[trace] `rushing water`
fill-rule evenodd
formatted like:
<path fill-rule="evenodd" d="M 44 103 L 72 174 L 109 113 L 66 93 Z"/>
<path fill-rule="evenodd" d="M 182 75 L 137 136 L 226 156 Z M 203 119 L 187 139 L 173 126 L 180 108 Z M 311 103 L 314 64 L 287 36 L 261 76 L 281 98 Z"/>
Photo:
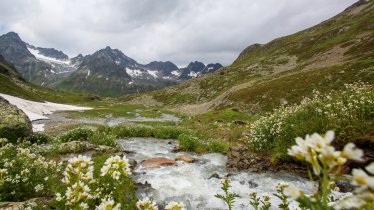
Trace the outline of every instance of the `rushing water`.
<path fill-rule="evenodd" d="M 225 204 L 213 195 L 222 192 L 219 178 L 209 178 L 214 174 L 218 174 L 221 178 L 229 175 L 232 182 L 232 191 L 242 196 L 238 200 L 237 198 L 234 209 L 249 209 L 248 204 L 248 194 L 255 191 L 260 195 L 265 192 L 271 195 L 275 192 L 275 186 L 280 182 L 284 181 L 293 183 L 305 192 L 310 193 L 314 184 L 298 176 L 287 173 L 269 173 L 237 172 L 226 169 L 226 165 L 227 159 L 224 155 L 215 153 L 202 155 L 184 152 L 172 153 L 171 151 L 178 143 L 174 140 L 163 140 L 151 138 L 133 138 L 120 140 L 121 145 L 128 151 L 133 151 L 127 157 L 135 160 L 139 163 L 145 159 L 153 157 L 165 157 L 173 160 L 180 155 L 186 154 L 197 159 L 196 163 L 186 163 L 178 160 L 178 166 L 172 166 L 156 168 L 144 168 L 138 165 L 134 172 L 133 176 L 136 182 L 144 184 L 149 183 L 153 189 L 145 191 L 142 187 L 138 192 L 138 196 L 142 198 L 147 196 L 152 198 L 159 203 L 166 203 L 170 201 L 181 201 L 185 203 L 189 209 L 225 209 Z M 279 204 L 279 200 L 273 196 L 270 201 L 275 205 Z"/>

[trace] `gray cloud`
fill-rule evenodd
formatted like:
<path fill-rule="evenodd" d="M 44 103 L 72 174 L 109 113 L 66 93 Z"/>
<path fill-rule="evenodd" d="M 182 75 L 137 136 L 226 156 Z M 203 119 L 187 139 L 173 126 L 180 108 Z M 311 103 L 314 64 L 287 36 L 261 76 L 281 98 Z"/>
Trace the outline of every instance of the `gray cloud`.
<path fill-rule="evenodd" d="M 356 1 L 354 0 L 238 0 L 232 1 L 222 0 L 100 0 L 14 0 L 0 2 L 0 33 L 14 31 L 20 34 L 22 39 L 37 46 L 52 47 L 62 50 L 73 57 L 79 53 L 89 54 L 108 45 L 119 49 L 129 56 L 142 63 L 147 63 L 154 60 L 170 60 L 181 66 L 185 65 L 190 61 L 199 60 L 206 63 L 215 62 L 220 62 L 226 65 L 230 64 L 244 48 L 253 43 L 265 43 L 275 38 L 296 32 L 316 24 L 338 13 Z"/>

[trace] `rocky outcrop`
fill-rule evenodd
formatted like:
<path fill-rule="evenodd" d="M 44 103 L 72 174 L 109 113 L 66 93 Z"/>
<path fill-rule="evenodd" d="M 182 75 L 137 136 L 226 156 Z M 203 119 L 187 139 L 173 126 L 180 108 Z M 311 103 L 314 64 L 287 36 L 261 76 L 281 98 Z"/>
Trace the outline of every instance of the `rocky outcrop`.
<path fill-rule="evenodd" d="M 11 142 L 16 142 L 18 138 L 22 138 L 28 136 L 32 134 L 32 126 L 31 122 L 27 116 L 23 111 L 19 109 L 15 106 L 11 104 L 6 100 L 4 98 L 0 97 L 0 138 L 6 138 Z"/>
<path fill-rule="evenodd" d="M 286 163 L 272 164 L 271 159 L 270 161 L 270 156 L 261 156 L 257 154 L 251 153 L 246 146 L 242 145 L 238 145 L 235 147 L 230 148 L 227 154 L 228 159 L 227 166 L 228 168 L 232 168 L 240 170 L 249 170 L 254 172 L 273 171 L 280 171 L 282 170 L 295 173 L 302 175 L 306 175 L 306 169 L 303 165 L 296 163 Z"/>
<path fill-rule="evenodd" d="M 177 162 L 173 160 L 165 158 L 150 158 L 141 162 L 141 166 L 147 168 L 151 168 L 165 166 L 172 166 L 177 165 Z"/>

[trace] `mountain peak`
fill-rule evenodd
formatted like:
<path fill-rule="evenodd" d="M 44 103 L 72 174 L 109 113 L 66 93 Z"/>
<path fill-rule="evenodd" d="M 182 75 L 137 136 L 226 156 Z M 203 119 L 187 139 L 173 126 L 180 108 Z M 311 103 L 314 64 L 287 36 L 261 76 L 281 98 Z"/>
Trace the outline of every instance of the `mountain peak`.
<path fill-rule="evenodd" d="M 24 44 L 24 43 L 21 39 L 17 33 L 13 32 L 9 32 L 5 34 L 4 34 L 1 36 L 0 37 L 4 38 L 2 39 L 7 39 L 9 41 L 17 42 L 18 44 L 22 44 L 20 43 Z"/>

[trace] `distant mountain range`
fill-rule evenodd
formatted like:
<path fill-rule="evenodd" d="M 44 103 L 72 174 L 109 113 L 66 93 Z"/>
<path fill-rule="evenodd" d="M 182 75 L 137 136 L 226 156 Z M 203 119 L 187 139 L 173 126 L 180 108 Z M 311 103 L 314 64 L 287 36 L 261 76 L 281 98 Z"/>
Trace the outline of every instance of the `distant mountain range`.
<path fill-rule="evenodd" d="M 144 65 L 127 56 L 117 49 L 113 49 L 109 47 L 99 50 L 92 54 L 84 56 L 80 54 L 73 58 L 69 58 L 64 52 L 51 48 L 46 48 L 36 47 L 21 40 L 18 34 L 13 32 L 8 33 L 0 36 L 0 53 L 6 61 L 14 65 L 21 75 L 28 81 L 41 85 L 73 92 L 83 92 L 94 93 L 103 96 L 112 96 L 116 97 L 131 93 L 137 93 L 149 91 L 168 86 L 173 85 L 200 75 L 213 72 L 222 67 L 219 63 L 206 65 L 198 61 L 192 62 L 185 68 L 179 68 L 170 61 L 154 61 Z"/>

